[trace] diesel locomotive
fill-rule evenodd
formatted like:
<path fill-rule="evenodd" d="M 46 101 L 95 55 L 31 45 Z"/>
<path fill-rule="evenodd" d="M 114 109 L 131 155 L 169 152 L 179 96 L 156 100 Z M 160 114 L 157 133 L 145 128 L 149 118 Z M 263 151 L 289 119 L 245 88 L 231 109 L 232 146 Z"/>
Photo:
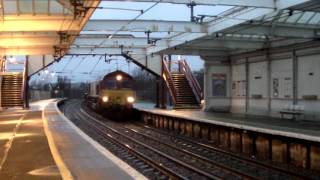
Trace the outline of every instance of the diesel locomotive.
<path fill-rule="evenodd" d="M 128 111 L 132 109 L 135 101 L 135 92 L 133 89 L 134 79 L 128 74 L 122 71 L 118 70 L 105 75 L 104 77 L 100 82 L 92 83 L 90 86 L 90 93 L 87 99 L 87 104 L 93 109 L 99 111 L 104 111 L 104 112 L 108 111 L 109 113 L 115 111 L 119 112 L 120 111 Z"/>

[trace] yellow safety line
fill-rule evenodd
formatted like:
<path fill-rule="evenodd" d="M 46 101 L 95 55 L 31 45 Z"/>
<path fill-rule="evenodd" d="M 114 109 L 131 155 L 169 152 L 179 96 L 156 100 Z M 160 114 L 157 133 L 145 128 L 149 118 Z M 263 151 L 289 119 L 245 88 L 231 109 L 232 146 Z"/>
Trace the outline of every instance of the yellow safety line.
<path fill-rule="evenodd" d="M 48 105 L 47 104 L 42 112 L 42 117 L 44 125 L 44 129 L 48 142 L 53 158 L 59 170 L 61 175 L 64 180 L 72 180 L 74 179 L 71 173 L 62 159 L 60 155 L 56 145 L 52 134 L 48 127 L 48 123 L 46 118 L 45 115 L 45 111 Z"/>
<path fill-rule="evenodd" d="M 21 124 L 21 123 L 25 117 L 27 113 L 23 114 L 25 115 L 22 115 L 15 127 L 14 127 L 12 136 L 10 137 L 8 141 L 5 145 L 4 157 L 3 158 L 0 163 L 0 172 L 2 169 L 4 164 L 7 159 L 8 154 L 12 146 L 13 142 L 14 139 L 18 131 Z"/>

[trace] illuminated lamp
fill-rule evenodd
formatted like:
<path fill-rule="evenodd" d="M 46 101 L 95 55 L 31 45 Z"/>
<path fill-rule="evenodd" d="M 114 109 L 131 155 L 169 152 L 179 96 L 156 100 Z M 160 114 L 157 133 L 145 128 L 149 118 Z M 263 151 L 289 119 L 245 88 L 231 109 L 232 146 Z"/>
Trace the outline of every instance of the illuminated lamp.
<path fill-rule="evenodd" d="M 117 75 L 116 78 L 117 81 L 121 81 L 122 79 L 122 75 Z"/>
<path fill-rule="evenodd" d="M 8 59 L 9 62 L 12 63 L 16 63 L 16 58 L 12 56 L 11 55 Z"/>

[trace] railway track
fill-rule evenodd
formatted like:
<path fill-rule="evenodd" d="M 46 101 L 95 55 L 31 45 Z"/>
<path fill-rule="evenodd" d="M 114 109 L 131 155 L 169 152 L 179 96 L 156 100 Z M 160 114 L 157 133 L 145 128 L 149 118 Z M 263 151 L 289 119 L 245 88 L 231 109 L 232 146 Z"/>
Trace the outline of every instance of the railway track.
<path fill-rule="evenodd" d="M 166 132 L 146 126 L 134 124 L 117 123 L 111 121 L 107 121 L 102 117 L 92 112 L 87 113 L 78 110 L 81 108 L 79 102 L 65 107 L 65 114 L 76 124 L 94 138 L 100 137 L 104 144 L 112 142 L 113 146 L 117 146 L 113 152 L 120 155 L 121 158 L 125 159 L 130 156 L 129 163 L 135 167 L 141 172 L 151 179 L 243 179 L 314 179 L 302 174 L 294 173 L 283 169 L 270 166 L 268 164 L 256 162 L 251 159 L 242 158 L 233 154 L 212 147 L 201 143 Z M 133 161 L 141 163 L 137 167 Z M 125 152 L 125 156 L 118 152 Z"/>
<path fill-rule="evenodd" d="M 78 108 L 71 108 L 70 106 L 65 108 L 64 112 L 74 123 L 91 136 L 95 137 L 95 139 L 107 146 L 112 148 L 112 152 L 124 159 L 130 164 L 137 168 L 138 170 L 149 178 L 154 179 L 222 179 L 217 176 L 209 174 L 203 173 L 202 170 L 198 170 L 187 164 L 183 163 L 178 160 L 159 151 L 126 135 L 123 134 L 114 128 L 108 127 L 103 123 L 97 120 L 93 119 L 82 113 L 78 111 Z M 76 106 L 75 104 L 72 105 Z"/>
<path fill-rule="evenodd" d="M 207 144 L 198 140 L 192 139 L 178 134 L 173 132 L 165 131 L 154 128 L 141 123 L 137 124 L 125 125 L 132 130 L 140 132 L 143 132 L 143 135 L 155 138 L 160 140 L 164 142 L 170 142 L 180 148 L 191 151 L 197 154 L 200 154 L 205 157 L 209 159 L 215 159 L 215 161 L 232 166 L 232 164 L 238 164 L 237 170 L 246 171 L 250 174 L 251 172 L 252 176 L 259 176 L 260 179 L 264 179 L 260 177 L 266 177 L 266 179 L 270 179 L 270 172 L 272 177 L 273 178 L 281 179 L 285 177 L 278 176 L 273 172 L 278 172 L 289 175 L 296 178 L 301 179 L 319 179 L 319 174 L 314 172 L 314 173 L 294 167 L 282 166 L 278 164 L 273 164 L 270 162 L 262 162 L 258 160 L 246 157 Z M 221 157 L 221 159 L 217 159 L 216 157 Z M 259 172 L 257 175 L 253 172 Z"/>

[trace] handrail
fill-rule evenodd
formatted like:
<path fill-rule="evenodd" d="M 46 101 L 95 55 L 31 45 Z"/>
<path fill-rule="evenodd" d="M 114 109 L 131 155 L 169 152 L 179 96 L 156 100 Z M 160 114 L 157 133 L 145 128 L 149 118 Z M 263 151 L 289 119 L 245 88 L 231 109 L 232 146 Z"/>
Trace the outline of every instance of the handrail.
<path fill-rule="evenodd" d="M 203 98 L 203 94 L 200 86 L 197 80 L 194 76 L 190 68 L 185 60 L 181 60 L 183 61 L 180 61 L 180 69 L 179 67 L 180 73 L 183 73 L 187 79 L 190 86 L 195 95 L 198 102 L 199 103 L 201 103 L 201 101 Z"/>
<path fill-rule="evenodd" d="M 0 107 L 2 107 L 2 84 L 3 76 L 0 76 Z"/>
<path fill-rule="evenodd" d="M 173 83 L 173 80 L 171 74 L 167 65 L 167 62 L 164 60 L 162 60 L 163 68 L 163 72 L 162 77 L 164 80 L 170 94 L 172 98 L 173 102 L 173 104 L 176 104 L 177 98 L 177 91 Z"/>
<path fill-rule="evenodd" d="M 0 74 L 0 107 L 2 107 L 2 85 L 3 75 Z M 4 59 L 1 59 L 0 62 L 0 73 L 2 73 L 3 72 L 5 68 L 4 67 Z"/>
<path fill-rule="evenodd" d="M 4 59 L 1 59 L 1 65 L 0 63 L 1 68 L 0 66 L 0 72 L 4 72 L 5 67 L 5 63 Z"/>
<path fill-rule="evenodd" d="M 26 86 L 28 74 L 27 76 L 28 61 L 26 60 L 25 60 L 23 73 L 22 78 L 23 78 L 22 80 L 21 95 L 21 100 L 22 98 L 24 108 L 26 108 L 27 104 L 26 106 L 26 90 L 27 86 Z"/>

